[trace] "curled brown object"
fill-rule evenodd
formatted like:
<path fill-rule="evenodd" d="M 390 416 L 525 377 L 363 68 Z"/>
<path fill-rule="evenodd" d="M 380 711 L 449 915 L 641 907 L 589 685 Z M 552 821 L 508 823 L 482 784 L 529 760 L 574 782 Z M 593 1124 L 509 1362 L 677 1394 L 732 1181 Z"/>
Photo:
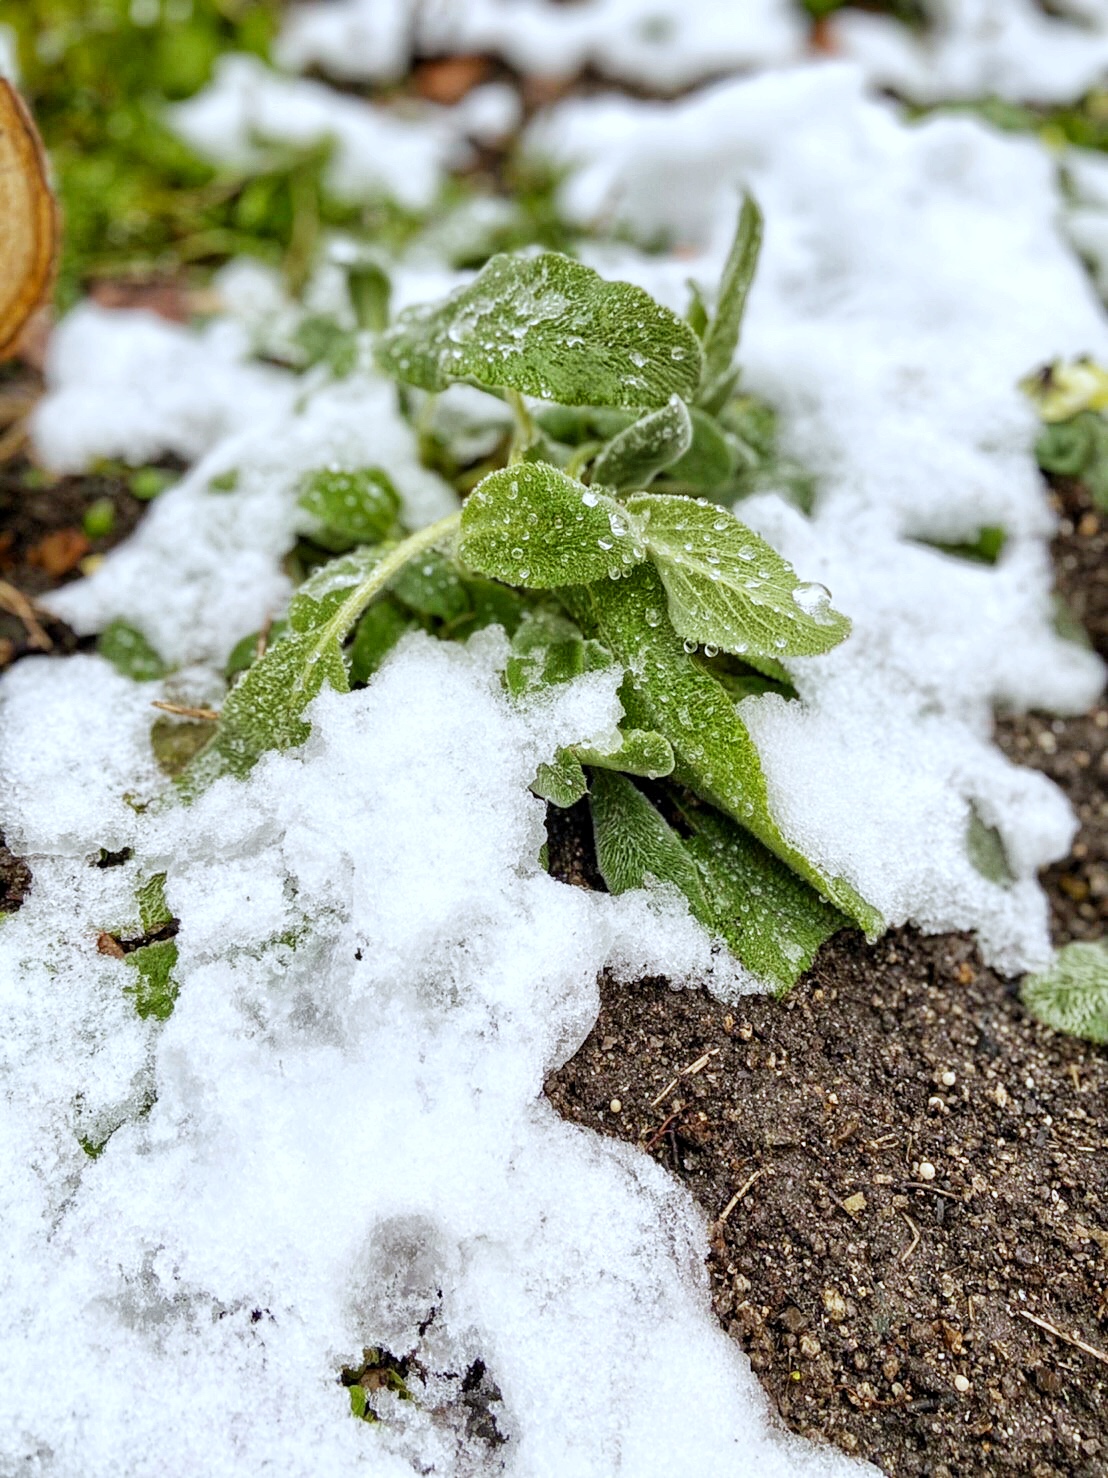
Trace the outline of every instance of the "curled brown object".
<path fill-rule="evenodd" d="M 31 115 L 11 84 L 0 78 L 0 359 L 16 352 L 22 332 L 29 318 L 45 299 L 53 282 L 58 234 L 57 210 L 48 181 L 45 154 Z"/>

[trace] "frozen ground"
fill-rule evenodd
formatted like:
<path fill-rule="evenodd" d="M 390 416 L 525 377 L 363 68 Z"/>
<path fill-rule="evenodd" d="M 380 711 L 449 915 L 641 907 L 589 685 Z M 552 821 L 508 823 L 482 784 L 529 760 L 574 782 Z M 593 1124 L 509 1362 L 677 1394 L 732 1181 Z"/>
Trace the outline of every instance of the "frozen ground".
<path fill-rule="evenodd" d="M 409 638 L 363 692 L 317 699 L 306 746 L 263 761 L 247 782 L 221 780 L 189 810 L 144 806 L 161 788 L 149 743 L 152 697 L 218 702 L 226 652 L 288 597 L 281 561 L 297 532 L 297 478 L 320 463 L 384 466 L 417 525 L 450 509 L 455 494 L 423 467 L 390 388 L 365 367 L 340 383 L 259 365 L 253 348 L 288 334 L 298 311 L 254 271 L 226 278 L 227 314 L 201 333 L 84 306 L 58 330 L 35 434 L 43 458 L 60 468 L 174 450 L 193 466 L 97 574 L 56 597 L 55 608 L 84 631 L 124 616 L 180 669 L 163 683 L 133 684 L 96 657 L 24 661 L 0 684 L 1 829 L 35 872 L 25 907 L 0 925 L 5 1164 L 0 1467 L 29 1474 L 468 1473 L 550 1475 L 839 1474 L 859 1466 L 771 1428 L 754 1376 L 710 1316 L 702 1269 L 704 1230 L 687 1196 L 645 1158 L 561 1124 L 540 1094 L 544 1074 L 571 1054 L 593 1023 L 599 968 L 737 992 L 753 985 L 667 894 L 592 895 L 554 883 L 539 867 L 543 810 L 527 784 L 557 745 L 605 732 L 619 713 L 610 678 L 592 674 L 542 704 L 511 705 L 498 684 L 503 643 L 487 632 L 462 649 Z M 793 664 L 802 705 L 746 700 L 782 827 L 897 921 L 976 930 L 992 959 L 1014 970 L 1044 959 L 1047 917 L 1034 873 L 1067 848 L 1073 824 L 1061 795 L 990 745 L 993 705 L 1081 710 L 1102 682 L 1095 659 L 1053 633 L 1046 549 L 1051 522 L 1030 452 L 1035 421 L 1015 382 L 1042 361 L 1084 351 L 1108 356 L 1108 327 L 1090 282 L 1062 235 L 1054 164 L 1038 144 L 949 117 L 912 127 L 870 92 L 864 69 L 821 63 L 714 84 L 671 106 L 603 96 L 567 102 L 533 124 L 527 146 L 567 165 L 563 208 L 582 223 L 675 240 L 679 257 L 593 242 L 589 260 L 683 308 L 686 277 L 715 281 L 742 184 L 757 192 L 769 226 L 741 351 L 748 386 L 780 407 L 788 449 L 819 476 L 813 519 L 770 492 L 742 512 L 855 620 L 854 637 L 830 655 Z M 677 87 L 729 66 L 791 59 L 800 41 L 785 5 L 673 7 L 665 73 L 648 67 L 643 9 L 616 2 L 566 6 L 427 6 L 445 46 L 496 45 L 523 67 L 532 54 Z M 367 183 L 368 106 L 234 62 L 181 119 L 193 139 L 232 153 L 255 144 L 258 121 L 287 139 L 338 130 L 336 165 L 354 191 Z M 408 10 L 343 2 L 293 22 L 285 56 L 357 75 L 395 76 L 408 62 Z M 134 967 L 96 951 L 98 931 L 139 932 L 138 886 L 160 872 L 179 928 L 178 1003 L 166 1023 L 139 1020 L 126 993 Z M 417 1358 L 424 1372 L 378 1426 L 353 1421 L 337 1372 L 374 1345 Z M 1030 33 L 1031 6 L 993 11 L 1016 94 L 1065 96 L 1088 80 Z M 469 126 L 436 114 L 379 135 L 378 180 L 402 157 L 414 199 L 452 163 Z M 950 11 L 950 57 L 926 73 L 941 92 L 992 64 L 969 5 Z M 969 807 L 1001 832 L 1015 884 L 988 884 L 965 859 Z M 425 260 L 396 264 L 399 300 L 436 296 L 451 277 Z M 995 523 L 1009 538 L 994 568 L 938 552 Z M 1040 20 L 1056 41 L 1102 42 L 1104 6 L 1084 5 L 1085 23 Z M 107 870 L 89 863 L 128 846 L 132 860 Z M 501 1438 L 474 1416 L 477 1390 Z"/>

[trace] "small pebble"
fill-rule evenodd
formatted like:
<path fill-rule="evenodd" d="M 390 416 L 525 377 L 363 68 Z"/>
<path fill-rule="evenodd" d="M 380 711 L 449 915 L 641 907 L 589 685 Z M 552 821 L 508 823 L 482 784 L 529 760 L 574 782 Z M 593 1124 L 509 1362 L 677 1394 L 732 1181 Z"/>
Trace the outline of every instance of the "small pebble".
<path fill-rule="evenodd" d="M 946 1070 L 941 1074 L 940 1081 L 943 1086 L 948 1088 L 953 1086 L 956 1082 L 956 1073 L 951 1070 Z"/>
<path fill-rule="evenodd" d="M 956 1390 L 961 1394 L 967 1393 L 970 1389 L 970 1382 L 968 1378 L 961 1374 L 955 1376 L 953 1384 Z"/>
<path fill-rule="evenodd" d="M 924 1181 L 930 1181 L 934 1179 L 936 1175 L 936 1170 L 934 1165 L 929 1162 L 925 1161 L 920 1163 L 919 1170 L 920 1179 Z"/>
<path fill-rule="evenodd" d="M 619 1114 L 622 1109 L 622 1101 L 618 1098 L 613 1098 L 610 1102 L 610 1111 L 615 1114 Z"/>

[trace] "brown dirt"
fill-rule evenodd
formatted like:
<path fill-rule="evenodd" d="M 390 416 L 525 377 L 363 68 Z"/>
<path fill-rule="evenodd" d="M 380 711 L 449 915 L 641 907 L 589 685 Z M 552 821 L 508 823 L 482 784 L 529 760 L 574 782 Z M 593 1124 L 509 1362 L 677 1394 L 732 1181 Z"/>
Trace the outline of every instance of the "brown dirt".
<path fill-rule="evenodd" d="M 547 1094 L 565 1118 L 642 1146 L 686 1184 L 710 1221 L 712 1302 L 722 1325 L 742 1344 L 780 1416 L 794 1431 L 831 1441 L 893 1474 L 944 1478 L 1011 1473 L 1045 1478 L 1108 1474 L 1108 1094 L 1108 1052 L 1051 1032 L 1023 1012 L 1015 985 L 982 966 L 970 939 L 900 930 L 870 948 L 853 932 L 836 937 L 784 1003 L 754 996 L 729 1009 L 699 991 L 675 992 L 659 979 L 622 987 L 603 979 L 601 1018 L 577 1056 L 548 1081 Z M 1108 911 L 1108 706 L 1066 721 L 1037 715 L 998 722 L 997 740 L 1013 759 L 1039 767 L 1067 790 L 1082 826 L 1070 855 L 1044 874 L 1057 941 L 1101 936 Z M 1054 549 L 1058 589 L 1108 656 L 1108 534 L 1079 487 L 1054 489 L 1063 520 Z M 586 887 L 598 883 L 584 814 L 551 812 L 550 847 L 559 875 Z"/>

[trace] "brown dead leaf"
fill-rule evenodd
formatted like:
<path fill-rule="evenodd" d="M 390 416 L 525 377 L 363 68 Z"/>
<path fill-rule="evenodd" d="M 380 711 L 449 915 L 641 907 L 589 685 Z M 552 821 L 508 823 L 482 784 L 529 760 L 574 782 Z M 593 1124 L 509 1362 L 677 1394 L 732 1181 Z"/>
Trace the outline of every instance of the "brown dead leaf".
<path fill-rule="evenodd" d="M 90 548 L 89 540 L 82 531 L 74 527 L 64 527 L 48 533 L 27 552 L 27 563 L 42 569 L 51 579 L 58 579 L 74 570 Z"/>
<path fill-rule="evenodd" d="M 492 70 L 488 58 L 478 55 L 460 55 L 452 57 L 427 61 L 419 65 L 414 72 L 413 81 L 416 92 L 429 101 L 444 105 L 452 105 L 462 100 L 473 88 L 486 80 Z"/>
<path fill-rule="evenodd" d="M 97 947 L 99 953 L 115 958 L 121 959 L 125 958 L 125 953 L 117 939 L 106 931 L 101 931 L 98 936 Z"/>
<path fill-rule="evenodd" d="M 58 234 L 56 206 L 48 183 L 45 154 L 31 115 L 11 84 L 0 78 L 0 358 L 14 354 L 27 321 L 47 296 L 53 279 Z"/>

